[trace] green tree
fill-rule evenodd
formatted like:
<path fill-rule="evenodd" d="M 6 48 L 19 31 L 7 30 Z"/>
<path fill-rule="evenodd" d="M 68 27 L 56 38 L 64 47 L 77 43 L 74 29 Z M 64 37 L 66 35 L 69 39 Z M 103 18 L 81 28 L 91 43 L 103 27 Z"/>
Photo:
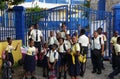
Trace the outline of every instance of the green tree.
<path fill-rule="evenodd" d="M 91 0 L 87 0 L 83 6 L 84 6 L 88 8 L 90 8 L 90 4 Z"/>
<path fill-rule="evenodd" d="M 1 10 L 5 9 L 6 6 L 5 3 L 6 2 L 0 1 L 0 9 L 3 9 Z"/>
<path fill-rule="evenodd" d="M 39 22 L 40 18 L 46 17 L 45 16 L 45 14 L 40 11 L 43 11 L 45 9 L 40 8 L 37 6 L 33 8 L 30 8 L 26 9 L 26 13 L 27 11 L 26 16 L 26 25 L 29 26 L 32 24 L 34 24 L 38 22 Z"/>
<path fill-rule="evenodd" d="M 7 1 L 8 3 L 8 5 L 17 5 L 25 1 L 26 0 L 4 0 L 0 0 L 0 9 L 5 9 L 6 7 L 6 3 L 5 2 Z"/>

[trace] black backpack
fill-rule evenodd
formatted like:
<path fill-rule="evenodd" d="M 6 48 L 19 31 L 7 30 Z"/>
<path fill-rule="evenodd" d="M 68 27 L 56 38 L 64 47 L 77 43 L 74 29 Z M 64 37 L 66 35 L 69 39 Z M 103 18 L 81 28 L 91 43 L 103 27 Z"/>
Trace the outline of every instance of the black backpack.
<path fill-rule="evenodd" d="M 2 65 L 2 79 L 12 79 L 12 71 L 10 65 L 8 61 L 4 61 Z"/>

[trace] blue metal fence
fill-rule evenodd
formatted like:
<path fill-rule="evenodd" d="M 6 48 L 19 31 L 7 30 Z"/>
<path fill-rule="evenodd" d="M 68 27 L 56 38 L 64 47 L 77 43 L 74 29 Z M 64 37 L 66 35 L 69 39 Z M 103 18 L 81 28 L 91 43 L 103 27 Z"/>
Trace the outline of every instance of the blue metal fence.
<path fill-rule="evenodd" d="M 14 20 L 15 16 L 14 18 L 14 12 L 12 11 L 6 10 L 8 11 L 4 10 L 0 10 L 0 41 L 5 41 L 7 37 L 12 37 L 10 38 L 15 39 L 16 35 L 15 36 L 16 32 L 15 34 L 15 28 L 14 24 L 15 18 Z"/>
<path fill-rule="evenodd" d="M 77 4 L 84 4 L 84 1 L 87 1 L 85 0 L 25 0 L 25 2 L 31 2 L 36 1 L 48 3 L 53 3 L 57 4 L 55 3 L 60 4 L 70 4 L 68 3 Z"/>
<path fill-rule="evenodd" d="M 109 49 L 110 49 L 109 44 L 111 36 L 112 25 L 111 20 L 112 20 L 111 17 L 111 13 L 109 12 L 93 10 L 82 6 L 80 5 L 63 5 L 65 6 L 61 6 L 50 9 L 35 13 L 26 13 L 26 26 L 27 26 L 35 22 L 38 22 L 41 30 L 42 30 L 44 35 L 44 39 L 46 42 L 49 35 L 49 31 L 51 30 L 58 31 L 62 29 L 60 29 L 61 27 L 61 23 L 64 22 L 65 22 L 68 27 L 67 28 L 69 31 L 70 29 L 70 34 L 74 34 L 72 33 L 77 32 L 79 33 L 81 28 L 84 28 L 87 32 L 88 35 L 89 33 L 92 37 L 93 32 L 96 30 L 98 29 L 96 28 L 102 27 L 104 32 L 107 33 L 107 41 L 108 43 L 107 48 L 108 48 L 105 53 L 105 56 L 108 57 L 110 56 Z M 103 16 L 104 14 L 104 18 Z M 29 16 L 29 20 L 28 18 Z"/>

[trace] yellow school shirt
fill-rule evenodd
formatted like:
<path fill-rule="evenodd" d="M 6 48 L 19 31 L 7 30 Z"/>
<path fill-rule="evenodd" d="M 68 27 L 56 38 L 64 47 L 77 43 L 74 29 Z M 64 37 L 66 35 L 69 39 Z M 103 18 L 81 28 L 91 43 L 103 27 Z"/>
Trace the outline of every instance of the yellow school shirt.
<path fill-rule="evenodd" d="M 112 45 L 115 46 L 117 42 L 117 38 L 119 37 L 112 37 L 110 43 L 114 44 Z"/>
<path fill-rule="evenodd" d="M 34 56 L 36 53 L 36 49 L 33 45 L 33 47 L 28 47 L 27 55 Z"/>
<path fill-rule="evenodd" d="M 80 47 L 78 43 L 77 43 L 73 45 L 71 50 L 72 60 L 73 64 L 75 64 L 75 58 L 74 54 L 78 51 L 80 52 Z"/>

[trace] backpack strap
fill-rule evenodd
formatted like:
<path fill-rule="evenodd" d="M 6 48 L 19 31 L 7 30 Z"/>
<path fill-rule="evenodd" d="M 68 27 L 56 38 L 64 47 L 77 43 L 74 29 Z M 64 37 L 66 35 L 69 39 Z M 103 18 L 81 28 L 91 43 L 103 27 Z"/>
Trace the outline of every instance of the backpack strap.
<path fill-rule="evenodd" d="M 54 59 L 56 55 L 56 52 L 54 52 Z M 50 58 L 51 51 L 50 49 L 49 56 Z"/>
<path fill-rule="evenodd" d="M 99 39 L 99 40 L 101 46 L 101 36 Z"/>
<path fill-rule="evenodd" d="M 54 52 L 54 59 L 56 55 L 56 52 Z"/>
<path fill-rule="evenodd" d="M 93 48 L 95 48 L 94 37 L 92 37 L 93 43 Z"/>
<path fill-rule="evenodd" d="M 64 51 L 67 51 L 66 46 L 67 45 L 63 44 Z"/>

